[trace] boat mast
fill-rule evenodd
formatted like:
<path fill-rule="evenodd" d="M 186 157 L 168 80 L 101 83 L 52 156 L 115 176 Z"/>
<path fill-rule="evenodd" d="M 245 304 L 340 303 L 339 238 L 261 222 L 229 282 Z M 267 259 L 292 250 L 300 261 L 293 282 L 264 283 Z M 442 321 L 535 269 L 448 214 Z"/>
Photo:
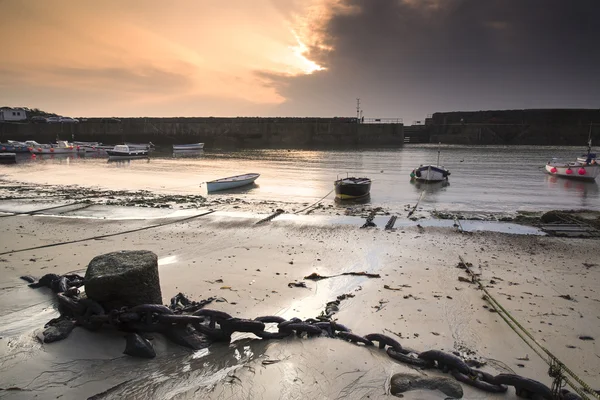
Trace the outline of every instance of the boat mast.
<path fill-rule="evenodd" d="M 438 147 L 438 153 L 437 162 L 437 166 L 439 166 L 440 153 L 441 143 L 442 142 L 439 142 Z"/>
<path fill-rule="evenodd" d="M 588 137 L 588 152 L 587 154 L 589 159 L 590 152 L 591 154 L 592 146 L 592 127 L 593 123 L 590 123 L 590 127 Z"/>

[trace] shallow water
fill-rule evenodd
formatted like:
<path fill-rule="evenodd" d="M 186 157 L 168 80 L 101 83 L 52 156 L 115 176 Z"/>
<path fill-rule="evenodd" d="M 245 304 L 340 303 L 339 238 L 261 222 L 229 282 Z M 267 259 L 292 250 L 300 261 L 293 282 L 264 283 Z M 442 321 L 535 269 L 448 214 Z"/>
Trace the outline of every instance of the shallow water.
<path fill-rule="evenodd" d="M 218 178 L 245 173 L 255 172 L 262 174 L 254 186 L 218 194 L 258 200 L 310 203 L 326 195 L 333 187 L 333 181 L 339 176 L 354 175 L 369 176 L 373 181 L 369 203 L 399 211 L 407 204 L 415 204 L 422 191 L 426 191 L 420 204 L 427 210 L 502 212 L 519 210 L 570 209 L 600 209 L 598 182 L 573 181 L 544 174 L 543 165 L 554 156 L 572 160 L 583 152 L 581 147 L 501 146 L 442 146 L 440 163 L 450 169 L 451 175 L 448 183 L 428 185 L 410 182 L 409 175 L 412 169 L 420 164 L 436 163 L 438 145 L 409 145 L 398 149 L 342 150 L 251 150 L 229 151 L 211 150 L 195 153 L 174 154 L 166 149 L 159 149 L 152 153 L 150 159 L 109 162 L 105 156 L 90 154 L 83 156 L 21 156 L 15 166 L 2 166 L 2 175 L 8 179 L 49 184 L 74 184 L 115 189 L 148 190 L 164 193 L 189 194 L 206 194 L 206 188 L 201 183 Z"/>

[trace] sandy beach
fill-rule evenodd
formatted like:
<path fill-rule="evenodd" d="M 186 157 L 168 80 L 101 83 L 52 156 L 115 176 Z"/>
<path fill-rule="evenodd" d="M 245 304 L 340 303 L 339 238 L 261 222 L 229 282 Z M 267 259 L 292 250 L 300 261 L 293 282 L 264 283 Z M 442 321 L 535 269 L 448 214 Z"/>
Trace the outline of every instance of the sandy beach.
<path fill-rule="evenodd" d="M 441 349 L 484 363 L 483 369 L 493 374 L 510 371 L 551 385 L 547 365 L 488 307 L 476 285 L 458 280 L 468 275 L 458 267 L 459 256 L 471 264 L 488 290 L 542 343 L 591 386 L 600 387 L 600 311 L 598 240 L 485 232 L 460 233 L 454 228 L 430 227 L 408 220 L 390 232 L 379 228 L 359 229 L 364 220 L 357 216 L 347 216 L 341 224 L 336 214 L 281 218 L 257 226 L 256 222 L 268 215 L 267 209 L 252 211 L 252 205 L 239 204 L 235 210 L 219 211 L 215 204 L 177 211 L 112 205 L 70 206 L 46 211 L 47 215 L 1 215 L 0 252 L 1 283 L 0 320 L 1 397 L 18 399 L 41 398 L 83 399 L 104 392 L 96 398 L 166 399 L 221 398 L 389 398 L 389 380 L 395 372 L 444 375 L 433 370 L 419 371 L 390 359 L 383 351 L 329 338 L 261 340 L 250 334 L 235 334 L 231 345 L 217 344 L 195 352 L 169 342 L 159 334 L 152 335 L 157 357 L 148 361 L 125 356 L 123 333 L 106 331 L 91 332 L 79 327 L 64 341 L 42 345 L 36 337 L 48 320 L 57 316 L 54 294 L 48 289 L 30 289 L 19 276 L 83 271 L 95 255 L 118 250 L 150 250 L 158 255 L 163 303 L 180 291 L 196 301 L 215 295 L 222 299 L 207 306 L 245 319 L 265 315 L 306 318 L 319 316 L 328 302 L 343 294 L 354 295 L 342 301 L 334 318 L 358 334 L 383 333 L 416 350 Z M 2 211 L 25 212 L 74 202 L 51 199 L 6 199 L 0 204 Z M 175 223 L 121 235 L 34 250 L 17 250 L 132 230 L 167 222 Z M 341 276 L 314 282 L 302 278 L 314 272 L 324 276 L 361 271 L 379 274 L 380 278 Z M 516 398 L 513 389 L 503 395 L 491 395 L 463 385 L 466 399 Z M 430 393 L 407 392 L 405 398 L 439 398 Z M 211 208 L 218 212 L 177 223 L 180 218 L 201 214 Z M 305 281 L 307 288 L 289 287 L 288 283 Z M 596 340 L 580 340 L 579 336 L 590 336 Z"/>

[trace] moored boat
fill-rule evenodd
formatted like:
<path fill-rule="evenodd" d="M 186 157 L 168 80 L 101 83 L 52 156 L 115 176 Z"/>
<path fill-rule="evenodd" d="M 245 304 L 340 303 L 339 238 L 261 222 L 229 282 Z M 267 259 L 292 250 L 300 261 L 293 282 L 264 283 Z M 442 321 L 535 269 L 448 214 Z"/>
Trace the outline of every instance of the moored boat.
<path fill-rule="evenodd" d="M 337 198 L 341 200 L 352 199 L 356 199 L 364 197 L 369 195 L 372 181 L 368 178 L 364 177 L 360 178 L 354 177 L 346 177 L 348 178 L 339 179 L 334 182 L 335 193 Z"/>
<path fill-rule="evenodd" d="M 27 141 L 26 143 L 31 146 L 29 149 L 31 153 L 36 154 L 68 154 L 85 153 L 85 149 L 84 149 L 79 146 L 75 146 L 71 144 L 66 141 L 59 141 L 55 144 L 49 145 L 43 145 L 38 143 L 34 141 Z"/>
<path fill-rule="evenodd" d="M 256 173 L 251 173 L 219 179 L 207 182 L 206 183 L 208 193 L 212 192 L 230 189 L 240 187 L 254 183 L 254 181 L 261 175 Z"/>
<path fill-rule="evenodd" d="M 151 142 L 147 143 L 148 144 L 138 143 L 133 143 L 125 142 L 124 145 L 128 146 L 130 150 L 145 150 L 149 151 L 154 149 L 155 145 Z"/>
<path fill-rule="evenodd" d="M 202 150 L 204 146 L 204 143 L 195 143 L 193 144 L 183 144 L 173 145 L 173 149 L 174 151 L 193 150 Z"/>
<path fill-rule="evenodd" d="M 545 167 L 545 171 L 549 174 L 566 178 L 593 181 L 600 173 L 600 165 L 597 160 L 595 153 L 592 153 L 592 146 L 591 133 L 592 125 L 590 124 L 587 153 L 578 158 L 573 162 L 562 162 L 555 158 L 548 162 Z"/>
<path fill-rule="evenodd" d="M 140 158 L 144 158 L 148 157 L 148 150 L 137 149 L 132 149 L 127 145 L 116 145 L 112 150 L 108 150 L 105 152 L 109 155 L 109 159 L 123 159 Z"/>
<path fill-rule="evenodd" d="M 10 140 L 6 143 L 0 143 L 0 151 L 4 152 L 17 153 L 30 153 L 29 146 L 22 142 L 10 141 Z"/>
<path fill-rule="evenodd" d="M 1 152 L 0 155 L 0 164 L 12 164 L 16 163 L 16 153 L 12 152 Z"/>
<path fill-rule="evenodd" d="M 443 166 L 439 166 L 440 152 L 440 147 L 438 147 L 437 165 L 421 165 L 411 171 L 410 177 L 415 180 L 423 182 L 438 182 L 442 181 L 447 180 L 451 172 Z M 441 143 L 438 144 L 441 146 Z"/>

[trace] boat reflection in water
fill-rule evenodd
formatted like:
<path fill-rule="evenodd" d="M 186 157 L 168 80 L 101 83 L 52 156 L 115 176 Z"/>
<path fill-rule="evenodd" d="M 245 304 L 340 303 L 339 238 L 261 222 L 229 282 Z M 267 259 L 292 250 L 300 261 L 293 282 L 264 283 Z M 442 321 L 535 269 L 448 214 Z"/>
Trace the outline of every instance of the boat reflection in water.
<path fill-rule="evenodd" d="M 122 167 L 129 167 L 132 162 L 132 161 L 136 163 L 150 163 L 150 159 L 148 158 L 142 158 L 144 159 L 136 158 L 138 159 L 132 158 L 116 158 L 118 159 L 109 158 L 107 161 L 108 164 L 114 165 L 119 168 Z"/>
<path fill-rule="evenodd" d="M 592 194 L 596 198 L 599 191 L 598 185 L 596 181 L 590 181 L 574 180 L 562 179 L 558 176 L 552 175 L 550 176 L 546 176 L 547 187 L 551 189 L 561 190 L 569 194 L 584 198 Z"/>
<path fill-rule="evenodd" d="M 420 192 L 424 190 L 427 193 L 433 193 L 441 191 L 450 185 L 450 182 L 447 180 L 435 182 L 422 181 L 416 180 L 411 180 L 410 183 L 416 190 Z"/>
<path fill-rule="evenodd" d="M 174 158 L 197 158 L 201 157 L 204 153 L 204 151 L 202 150 L 174 150 L 172 154 L 173 159 Z"/>
<path fill-rule="evenodd" d="M 344 208 L 348 206 L 355 205 L 359 205 L 370 204 L 371 202 L 371 198 L 370 193 L 366 195 L 358 198 L 350 199 L 342 199 L 338 197 L 334 197 L 334 202 L 336 206 Z"/>

